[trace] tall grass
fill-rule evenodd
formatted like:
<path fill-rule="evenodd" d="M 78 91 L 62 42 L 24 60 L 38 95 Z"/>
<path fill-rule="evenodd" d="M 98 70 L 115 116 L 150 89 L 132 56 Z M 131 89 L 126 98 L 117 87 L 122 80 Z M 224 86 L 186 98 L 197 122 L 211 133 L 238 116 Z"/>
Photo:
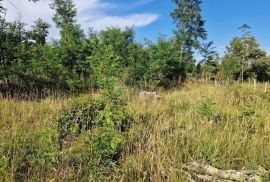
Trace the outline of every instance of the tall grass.
<path fill-rule="evenodd" d="M 110 180 L 119 181 L 187 181 L 183 168 L 191 161 L 196 161 L 202 164 L 210 164 L 221 169 L 240 169 L 244 168 L 255 171 L 262 167 L 270 170 L 270 92 L 264 93 L 264 84 L 257 84 L 256 94 L 254 93 L 252 85 L 245 84 L 241 85 L 219 86 L 193 83 L 187 84 L 180 90 L 163 91 L 159 94 L 163 97 L 160 101 L 148 100 L 140 100 L 137 93 L 129 96 L 128 111 L 134 121 L 132 128 L 124 134 L 121 146 L 121 156 L 117 165 L 110 173 Z M 7 152 L 13 158 L 5 158 L 0 156 L 0 181 L 41 181 L 49 181 L 55 178 L 56 171 L 44 170 L 39 168 L 35 170 L 38 174 L 36 178 L 32 176 L 25 177 L 32 164 L 23 163 L 25 151 L 34 146 L 44 128 L 58 117 L 60 110 L 72 103 L 73 99 L 47 99 L 41 102 L 0 99 L 0 154 Z M 86 177 L 87 181 L 91 181 L 91 177 Z"/>
<path fill-rule="evenodd" d="M 31 167 L 31 163 L 24 162 L 26 154 L 34 148 L 39 138 L 41 133 L 49 122 L 51 122 L 58 114 L 61 109 L 70 102 L 69 100 L 55 99 L 47 99 L 43 101 L 39 102 L 31 101 L 22 101 L 6 99 L 0 99 L 0 167 L 0 181 L 24 181 L 26 177 L 30 167 Z"/>
<path fill-rule="evenodd" d="M 259 167 L 270 169 L 270 103 L 270 93 L 263 93 L 263 85 L 259 85 L 257 89 L 257 93 L 253 93 L 253 88 L 247 84 L 241 85 L 224 86 L 204 85 L 194 84 L 192 85 L 186 85 L 181 91 L 169 91 L 163 93 L 163 100 L 159 101 L 139 101 L 136 97 L 130 101 L 129 107 L 132 114 L 136 121 L 133 128 L 127 136 L 125 144 L 123 146 L 121 172 L 118 174 L 123 181 L 186 181 L 186 177 L 182 170 L 188 162 L 196 161 L 202 164 L 206 163 L 224 169 L 239 169 L 246 168 L 252 170 L 258 170 Z"/>

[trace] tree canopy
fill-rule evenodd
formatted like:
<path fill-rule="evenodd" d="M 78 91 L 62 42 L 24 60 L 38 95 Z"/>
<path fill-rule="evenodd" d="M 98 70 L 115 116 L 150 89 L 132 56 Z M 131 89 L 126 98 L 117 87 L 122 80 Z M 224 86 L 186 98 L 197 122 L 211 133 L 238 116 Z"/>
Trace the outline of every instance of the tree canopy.
<path fill-rule="evenodd" d="M 55 41 L 48 40 L 50 25 L 39 17 L 30 28 L 26 28 L 26 24 L 19 21 L 9 22 L 1 15 L 0 38 L 0 92 L 6 95 L 14 95 L 18 94 L 27 95 L 33 94 L 42 97 L 56 92 L 73 93 L 78 93 L 101 88 L 113 83 L 143 89 L 155 90 L 157 87 L 168 88 L 174 87 L 190 77 L 201 78 L 238 80 L 242 82 L 246 79 L 255 78 L 262 81 L 269 81 L 269 60 L 265 51 L 261 49 L 256 39 L 251 33 L 251 27 L 245 23 L 239 28 L 243 32 L 242 36 L 233 38 L 228 46 L 224 56 L 217 55 L 213 41 L 207 41 L 207 34 L 204 26 L 205 22 L 201 16 L 201 0 L 172 0 L 176 7 L 171 14 L 175 24 L 174 35 L 170 37 L 160 34 L 155 43 L 145 39 L 145 43 L 138 43 L 135 38 L 136 32 L 131 28 L 121 29 L 116 27 L 112 27 L 96 32 L 89 28 L 90 32 L 86 34 L 76 20 L 77 16 L 77 10 L 73 0 L 53 0 L 50 6 L 54 12 L 52 19 L 60 31 L 60 39 Z M 4 8 L 0 3 L 0 8 L 4 13 Z"/>

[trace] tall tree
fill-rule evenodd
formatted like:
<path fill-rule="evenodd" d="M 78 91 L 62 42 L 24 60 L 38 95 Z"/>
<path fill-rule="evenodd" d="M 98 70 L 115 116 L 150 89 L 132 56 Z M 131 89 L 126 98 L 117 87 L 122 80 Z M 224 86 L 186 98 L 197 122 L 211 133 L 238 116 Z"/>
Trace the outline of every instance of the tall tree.
<path fill-rule="evenodd" d="M 230 57 L 230 60 L 233 60 L 238 61 L 241 66 L 240 75 L 239 79 L 243 84 L 244 78 L 244 71 L 248 68 L 252 61 L 253 61 L 266 56 L 266 52 L 261 49 L 260 48 L 255 37 L 251 35 L 250 31 L 251 27 L 246 24 L 244 24 L 238 29 L 241 29 L 243 33 L 244 34 L 240 37 L 236 37 L 231 41 L 229 46 L 227 46 L 227 52 L 225 57 Z"/>
<path fill-rule="evenodd" d="M 203 59 L 199 62 L 202 63 L 211 62 L 218 55 L 215 49 L 216 47 L 213 46 L 214 43 L 211 41 L 212 42 L 202 44 L 201 49 L 200 47 L 200 52 L 202 56 Z"/>
<path fill-rule="evenodd" d="M 216 51 L 212 41 L 211 42 L 202 44 L 201 49 L 200 47 L 200 52 L 202 56 L 202 60 L 197 64 L 197 76 L 201 76 L 205 78 L 214 78 L 216 75 L 218 71 L 218 55 Z"/>
<path fill-rule="evenodd" d="M 179 56 L 178 58 L 179 54 L 175 48 L 175 39 L 166 39 L 165 35 L 160 35 L 158 38 L 157 43 L 153 45 L 149 48 L 150 60 L 149 70 L 147 72 L 146 78 L 147 76 L 149 82 L 154 81 L 152 80 L 156 81 L 157 85 L 157 86 L 161 86 L 167 88 L 171 87 L 174 84 L 173 81 L 177 81 L 181 76 L 185 77 L 185 70 L 183 70 L 184 66 L 181 64 L 184 62 L 178 62 Z"/>
<path fill-rule="evenodd" d="M 50 26 L 47 22 L 45 22 L 41 19 L 39 17 L 39 19 L 35 21 L 35 25 L 31 27 L 33 28 L 31 33 L 31 37 L 34 39 L 37 44 L 39 44 L 44 45 L 46 42 L 46 37 L 47 37 L 49 33 L 48 28 L 49 30 Z"/>
<path fill-rule="evenodd" d="M 244 78 L 244 69 L 245 63 L 247 60 L 250 53 L 252 49 L 252 48 L 257 47 L 257 43 L 256 43 L 251 35 L 249 30 L 252 28 L 249 25 L 245 24 L 243 24 L 243 25 L 238 28 L 241 29 L 243 33 L 243 35 L 240 40 L 242 41 L 242 50 L 240 50 L 241 58 L 241 81 L 243 84 Z"/>
<path fill-rule="evenodd" d="M 180 56 L 181 60 L 188 61 L 192 60 L 193 50 L 193 48 L 198 49 L 200 46 L 200 39 L 205 40 L 207 36 L 204 26 L 205 21 L 202 18 L 201 14 L 201 10 L 200 3 L 201 5 L 201 0 L 171 0 L 176 4 L 176 8 L 171 14 L 172 17 L 177 26 L 177 28 L 174 32 L 179 42 L 179 46 Z"/>
<path fill-rule="evenodd" d="M 53 17 L 53 20 L 58 28 L 60 28 L 60 32 L 61 36 L 60 43 L 67 46 L 70 45 L 75 45 L 81 42 L 81 38 L 83 37 L 83 32 L 78 24 L 76 24 L 77 9 L 76 9 L 75 5 L 72 0 L 54 0 L 54 2 L 49 6 L 56 12 Z"/>
<path fill-rule="evenodd" d="M 92 51 L 88 48 L 88 44 L 84 34 L 80 27 L 77 23 L 76 19 L 77 11 L 75 5 L 72 0 L 54 0 L 52 4 L 50 5 L 53 10 L 55 10 L 55 13 L 53 17 L 53 21 L 55 22 L 57 27 L 60 28 L 60 37 L 59 54 L 59 58 L 63 66 L 66 68 L 67 78 L 70 88 L 79 87 L 81 88 L 82 84 L 87 76 L 89 76 L 88 71 L 86 75 L 86 69 L 85 65 L 88 65 L 88 61 L 86 59 L 89 55 L 89 51 Z"/>
<path fill-rule="evenodd" d="M 62 28 L 68 25 L 74 24 L 76 21 L 75 16 L 76 18 L 77 13 L 77 9 L 76 9 L 75 5 L 72 0 L 54 0 L 54 1 L 51 5 L 50 3 L 50 7 L 56 11 L 56 13 L 53 17 L 53 20 L 58 28 Z"/>

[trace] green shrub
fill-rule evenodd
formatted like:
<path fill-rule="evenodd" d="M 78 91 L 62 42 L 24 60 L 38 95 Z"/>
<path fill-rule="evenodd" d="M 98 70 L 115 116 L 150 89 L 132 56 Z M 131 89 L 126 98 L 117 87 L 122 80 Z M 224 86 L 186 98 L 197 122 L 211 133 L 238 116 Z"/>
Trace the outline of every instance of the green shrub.
<path fill-rule="evenodd" d="M 80 137 L 77 141 L 73 142 L 69 149 L 63 152 L 62 166 L 73 170 L 76 176 L 71 176 L 66 179 L 70 180 L 75 178 L 83 180 L 94 180 L 108 178 L 110 173 L 111 173 L 116 165 L 118 159 L 120 155 L 120 144 L 122 140 L 121 133 L 113 129 L 105 128 L 101 128 L 97 127 L 90 132 L 83 132 Z"/>
<path fill-rule="evenodd" d="M 255 110 L 252 106 L 248 105 L 246 106 L 241 106 L 239 110 L 240 110 L 240 114 L 241 113 L 239 117 L 241 124 L 241 126 L 247 130 L 250 134 L 252 134 L 256 133 L 256 125 L 258 121 L 258 115 L 257 115 Z"/>
<path fill-rule="evenodd" d="M 200 117 L 200 118 L 204 119 L 207 118 L 208 120 L 208 121 L 212 119 L 210 118 L 213 118 L 215 113 L 213 108 L 215 104 L 212 100 L 213 99 L 207 98 L 204 99 L 198 104 L 197 111 Z"/>
<path fill-rule="evenodd" d="M 89 96 L 82 96 L 73 100 L 72 104 L 63 109 L 63 110 L 56 119 L 43 125 L 43 129 L 37 131 L 33 131 L 27 127 L 20 130 L 15 134 L 4 133 L 0 136 L 0 140 L 10 142 L 3 142 L 0 146 L 0 181 L 44 181 L 52 179 L 56 179 L 56 181 L 75 181 L 79 180 L 86 181 L 100 181 L 108 178 L 117 165 L 121 150 L 120 147 L 124 132 L 129 129 L 132 120 L 127 111 L 127 105 L 124 97 L 124 93 L 119 89 L 113 87 L 102 91 L 100 95 L 96 98 Z"/>
<path fill-rule="evenodd" d="M 101 91 L 101 94 L 98 99 L 88 98 L 84 98 L 82 102 L 75 103 L 72 107 L 64 111 L 62 115 L 56 120 L 58 130 L 58 140 L 59 166 L 65 171 L 69 171 L 69 175 L 64 177 L 63 180 L 73 180 L 77 179 L 86 180 L 94 180 L 106 178 L 116 164 L 120 154 L 120 146 L 122 139 L 122 133 L 128 129 L 131 123 L 131 118 L 128 114 L 126 107 L 126 103 L 121 90 L 114 87 Z"/>

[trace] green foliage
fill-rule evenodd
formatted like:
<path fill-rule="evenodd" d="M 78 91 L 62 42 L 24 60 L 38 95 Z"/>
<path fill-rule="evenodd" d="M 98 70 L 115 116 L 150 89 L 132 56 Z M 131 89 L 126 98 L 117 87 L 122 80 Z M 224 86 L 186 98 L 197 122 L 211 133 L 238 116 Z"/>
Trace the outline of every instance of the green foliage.
<path fill-rule="evenodd" d="M 135 43 L 135 31 L 130 28 L 122 29 L 112 27 L 99 32 L 91 31 L 87 37 L 76 20 L 77 12 L 75 5 L 72 0 L 54 0 L 50 6 L 55 12 L 53 20 L 60 30 L 60 39 L 50 43 L 46 42 L 49 24 L 40 19 L 36 20 L 30 30 L 26 30 L 24 22 L 7 22 L 2 16 L 0 19 L 1 23 L 0 30 L 0 92 L 5 96 L 28 98 L 43 98 L 53 93 L 76 93 L 86 92 L 92 89 L 106 88 L 109 84 L 126 85 L 142 89 L 153 90 L 159 87 L 170 88 L 182 82 L 185 78 L 194 76 L 201 77 L 235 80 L 241 78 L 245 79 L 257 77 L 259 81 L 268 81 L 268 65 L 265 51 L 260 49 L 256 39 L 250 34 L 248 25 L 242 26 L 243 36 L 234 38 L 227 48 L 227 52 L 220 64 L 212 43 L 201 43 L 207 38 L 203 20 L 201 16 L 201 0 L 173 0 L 177 7 L 171 14 L 177 26 L 174 37 L 168 38 L 162 35 L 157 38 L 157 42 L 153 43 L 146 40 L 145 44 Z M 204 58 L 197 65 L 193 55 L 196 49 Z"/>
<path fill-rule="evenodd" d="M 99 129 L 96 128 L 91 131 L 91 133 L 87 132 L 83 132 L 78 140 L 72 144 L 72 148 L 66 151 L 63 159 L 64 163 L 73 171 L 64 180 L 70 180 L 79 179 L 84 181 L 93 180 L 100 180 L 110 177 L 106 175 L 109 175 L 112 171 L 116 165 L 116 161 L 118 157 L 120 150 L 120 144 L 122 140 L 122 136 L 119 132 L 112 129 L 107 128 L 103 128 Z M 77 174 L 75 175 L 71 174 Z"/>
<path fill-rule="evenodd" d="M 107 92 L 104 91 L 102 95 L 95 99 L 88 96 L 83 96 L 74 100 L 71 105 L 67 106 L 57 118 L 53 121 L 48 122 L 41 131 L 25 133 L 26 130 L 18 131 L 16 135 L 12 134 L 10 139 L 4 138 L 10 136 L 7 134 L 1 134 L 0 139 L 7 142 L 1 143 L 0 152 L 0 174 L 7 176 L 8 173 L 10 178 L 19 181 L 40 181 L 51 177 L 63 180 L 73 180 L 77 179 L 84 180 L 92 180 L 109 178 L 109 175 L 116 166 L 120 156 L 120 148 L 123 138 L 124 133 L 128 130 L 131 124 L 132 120 L 127 111 L 126 104 L 123 99 L 121 94 L 112 93 L 108 90 Z"/>
<path fill-rule="evenodd" d="M 124 75 L 123 74 L 125 84 L 132 87 L 144 88 L 147 86 L 146 79 L 146 74 L 149 70 L 150 64 L 150 58 L 149 54 L 148 49 L 144 49 L 142 45 L 135 43 L 133 43 L 130 47 L 130 54 L 131 62 L 129 67 L 125 70 Z"/>
<path fill-rule="evenodd" d="M 204 118 L 208 118 L 206 119 L 211 120 L 214 116 L 215 113 L 214 108 L 215 103 L 210 98 L 206 98 L 204 99 L 198 104 L 197 111 L 200 117 Z"/>
<path fill-rule="evenodd" d="M 255 115 L 255 111 L 252 107 L 248 105 L 249 106 L 242 107 L 240 108 L 241 112 L 241 118 L 247 117 L 251 117 L 251 116 Z"/>
<path fill-rule="evenodd" d="M 201 14 L 201 10 L 200 6 L 201 2 L 200 0 L 191 0 L 193 1 L 187 0 L 173 0 L 177 7 L 171 14 L 172 17 L 177 25 L 179 35 L 181 38 L 187 49 L 189 52 L 192 46 L 199 47 L 198 37 L 199 38 L 205 39 L 206 37 L 206 32 L 204 29 L 204 22 L 202 19 Z"/>
<path fill-rule="evenodd" d="M 242 106 L 239 108 L 241 115 L 240 113 L 239 119 L 240 117 L 241 126 L 247 130 L 250 134 L 255 134 L 256 132 L 256 123 L 260 121 L 256 120 L 258 119 L 258 115 L 256 113 L 255 108 L 250 105 L 245 105 L 247 106 Z"/>
<path fill-rule="evenodd" d="M 120 146 L 122 139 L 122 132 L 126 131 L 131 126 L 131 117 L 128 115 L 122 92 L 118 89 L 111 87 L 111 91 L 109 87 L 102 91 L 100 98 L 96 99 L 90 98 L 82 98 L 81 101 L 77 101 L 74 106 L 65 111 L 57 120 L 58 126 L 58 149 L 60 153 L 60 165 L 72 170 L 72 174 L 77 174 L 80 179 L 99 179 L 104 177 L 103 173 L 109 173 L 113 166 L 115 166 L 120 154 Z M 75 179 L 72 175 L 66 179 Z M 79 166 L 83 170 L 79 171 Z"/>
<path fill-rule="evenodd" d="M 168 40 L 163 36 L 159 36 L 158 40 L 156 45 L 152 45 L 149 49 L 150 55 L 150 64 L 145 76 L 148 82 L 152 80 L 156 80 L 158 84 L 155 86 L 161 86 L 167 88 L 171 87 L 173 81 L 178 81 L 179 77 L 185 78 L 185 67 L 184 63 L 179 61 L 179 56 L 177 51 L 174 46 L 175 44 L 175 40 Z"/>
<path fill-rule="evenodd" d="M 227 46 L 227 52 L 223 61 L 223 70 L 227 78 L 235 80 L 239 79 L 243 82 L 245 78 L 244 72 L 246 72 L 249 68 L 249 63 L 253 61 L 255 61 L 261 58 L 266 57 L 266 52 L 261 49 L 260 48 L 255 37 L 251 35 L 249 31 L 247 31 L 251 28 L 249 26 L 244 24 L 240 29 L 242 29 L 244 33 L 242 37 L 237 37 L 235 38 L 231 41 L 229 46 Z"/>
<path fill-rule="evenodd" d="M 36 97 L 41 98 L 55 92 L 80 92 L 88 90 L 92 84 L 92 80 L 90 77 L 90 64 L 86 59 L 91 53 L 89 42 L 85 37 L 79 26 L 74 23 L 71 19 L 69 24 L 65 24 L 65 26 L 61 26 L 61 39 L 59 43 L 49 44 L 46 43 L 46 39 L 50 25 L 38 18 L 31 30 L 27 31 L 24 24 L 20 22 L 16 22 L 10 23 L 3 20 L 3 24 L 1 24 L 0 49 L 1 53 L 0 60 L 1 92 L 9 96 L 21 95 L 23 97 Z M 56 1 L 53 7 L 57 9 L 56 15 L 57 15 L 59 21 L 64 21 L 62 25 L 68 20 L 67 16 L 74 20 L 76 14 L 71 13 L 67 15 L 65 13 L 69 12 L 72 2 Z"/>
<path fill-rule="evenodd" d="M 33 180 L 36 178 L 41 179 L 46 176 L 46 173 L 52 172 L 57 166 L 57 157 L 56 148 L 57 146 L 55 142 L 57 138 L 56 139 L 55 134 L 51 129 L 45 131 L 41 133 L 34 132 L 30 133 L 23 133 L 21 132 L 11 138 L 9 145 L 5 145 L 3 142 L 0 149 L 1 156 L 0 163 L 0 174 L 6 176 L 6 180 L 10 178 L 10 180 L 14 179 L 16 181 L 26 181 L 31 179 Z M 7 177 L 7 171 L 10 174 Z"/>
<path fill-rule="evenodd" d="M 269 81 L 270 79 L 270 59 L 268 58 L 262 58 L 257 60 L 253 62 L 252 62 L 250 67 L 246 72 L 247 76 L 250 77 L 255 76 L 257 80 L 262 82 Z"/>
<path fill-rule="evenodd" d="M 113 28 L 108 28 L 107 30 L 103 31 L 100 32 L 100 39 L 101 47 L 104 46 L 105 48 L 110 46 L 114 54 L 115 54 L 120 57 L 119 58 L 118 63 L 120 74 L 122 73 L 122 69 L 127 68 L 125 67 L 131 66 L 132 62 L 132 57 L 130 56 L 132 47 L 134 44 L 134 38 L 135 34 L 132 28 L 126 28 L 126 29 L 122 31 L 121 29 L 111 27 Z"/>
<path fill-rule="evenodd" d="M 127 69 L 131 66 L 132 57 L 130 49 L 133 44 L 134 34 L 133 30 L 129 29 L 123 30 L 123 31 L 118 28 L 109 28 L 106 30 L 102 31 L 98 34 L 93 34 L 90 38 L 94 46 L 92 53 L 88 58 L 89 63 L 90 62 L 94 80 L 96 81 L 96 87 L 101 88 L 105 87 L 112 82 L 124 82 L 123 75 Z"/>
<path fill-rule="evenodd" d="M 176 4 L 176 8 L 171 14 L 172 17 L 177 26 L 177 28 L 174 32 L 176 37 L 177 43 L 178 44 L 177 49 L 179 52 L 180 56 L 180 60 L 186 63 L 187 65 L 187 71 L 189 72 L 193 72 L 193 68 L 194 64 L 193 59 L 194 61 L 193 54 L 194 48 L 197 49 L 201 47 L 200 39 L 201 40 L 205 40 L 207 37 L 206 30 L 205 32 L 204 25 L 205 21 L 202 19 L 201 12 L 201 6 L 200 8 L 201 1 L 199 0 L 171 0 Z"/>
<path fill-rule="evenodd" d="M 72 0 L 54 0 L 54 2 L 49 6 L 56 11 L 56 13 L 53 17 L 53 20 L 59 28 L 62 28 L 66 26 L 71 25 L 74 23 L 75 23 L 75 18 L 77 14 L 77 9 L 76 11 L 75 5 L 74 5 Z"/>
<path fill-rule="evenodd" d="M 237 57 L 225 56 L 221 65 L 221 68 L 226 78 L 230 80 L 237 80 L 239 77 L 241 73 L 241 66 L 240 62 L 239 62 Z"/>
<path fill-rule="evenodd" d="M 211 42 L 203 44 L 200 48 L 200 52 L 201 52 L 203 58 L 201 62 L 200 60 L 200 63 L 207 63 L 211 62 L 217 58 L 218 56 L 217 52 L 215 51 L 215 47 L 213 47 L 213 43 L 214 44 L 211 40 Z"/>
<path fill-rule="evenodd" d="M 215 47 L 213 47 L 213 42 L 209 42 L 209 43 L 204 44 L 200 47 L 200 51 L 203 58 L 202 59 L 197 65 L 196 68 L 196 73 L 197 77 L 204 78 L 216 78 L 216 76 L 220 68 L 219 65 L 219 58 L 217 52 L 215 51 Z"/>
<path fill-rule="evenodd" d="M 46 37 L 47 37 L 49 33 L 48 28 L 49 30 L 50 26 L 47 22 L 45 22 L 41 19 L 39 17 L 39 19 L 35 21 L 35 25 L 33 26 L 32 27 L 32 32 L 30 32 L 30 38 L 31 38 L 38 44 L 44 45 L 46 42 Z"/>

